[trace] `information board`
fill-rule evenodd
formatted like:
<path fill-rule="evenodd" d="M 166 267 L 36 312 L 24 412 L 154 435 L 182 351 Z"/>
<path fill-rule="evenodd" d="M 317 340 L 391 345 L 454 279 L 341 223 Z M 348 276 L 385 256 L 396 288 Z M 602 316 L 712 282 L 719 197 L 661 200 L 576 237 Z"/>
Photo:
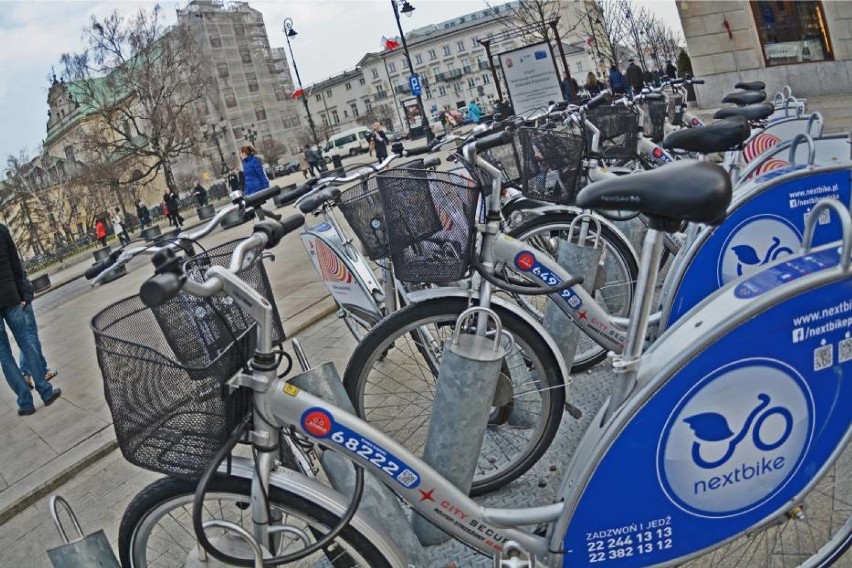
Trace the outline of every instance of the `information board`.
<path fill-rule="evenodd" d="M 563 98 L 557 70 L 549 43 L 541 42 L 499 54 L 500 61 L 510 97 L 516 114 L 521 115 L 537 108 L 546 106 L 551 101 L 561 101 Z"/>

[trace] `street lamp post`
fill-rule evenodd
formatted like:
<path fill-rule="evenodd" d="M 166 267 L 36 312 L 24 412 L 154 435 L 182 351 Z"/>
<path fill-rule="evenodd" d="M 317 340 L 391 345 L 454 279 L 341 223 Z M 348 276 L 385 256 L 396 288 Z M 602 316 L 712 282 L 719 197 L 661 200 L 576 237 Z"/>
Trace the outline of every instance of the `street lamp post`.
<path fill-rule="evenodd" d="M 220 160 L 221 171 L 223 175 L 229 171 L 220 145 L 220 138 L 224 138 L 227 128 L 223 123 L 218 126 L 208 124 L 204 133 L 204 137 L 209 140 L 211 139 L 214 141 Z"/>
<path fill-rule="evenodd" d="M 391 0 L 392 7 L 402 43 L 404 52 L 408 65 L 409 72 L 414 75 L 415 71 L 410 56 L 405 36 L 402 30 L 400 18 L 400 11 L 410 17 L 415 9 L 407 0 Z M 431 142 L 435 138 L 429 125 L 421 95 L 417 93 L 416 98 L 421 117 L 422 126 L 425 131 L 427 143 Z M 398 1 L 401 1 L 401 9 L 398 5 Z"/>
<path fill-rule="evenodd" d="M 635 21 L 632 13 L 629 8 L 625 12 L 625 18 L 630 22 L 630 29 L 636 46 L 637 56 L 640 60 L 640 63 L 643 71 L 647 70 L 644 55 L 642 52 L 640 37 L 635 25 Z"/>
<path fill-rule="evenodd" d="M 250 142 L 253 147 L 255 146 L 255 142 L 258 136 L 258 132 L 254 127 L 255 125 L 253 124 L 249 127 L 245 128 L 244 138 Z"/>
<path fill-rule="evenodd" d="M 290 37 L 294 37 L 298 34 L 293 28 L 293 20 L 289 17 L 284 19 L 283 24 L 283 29 L 285 36 L 299 87 L 301 94 L 301 98 L 305 108 L 309 125 L 315 146 L 319 144 L 314 123 L 310 112 L 308 103 L 300 77 L 290 41 Z"/>

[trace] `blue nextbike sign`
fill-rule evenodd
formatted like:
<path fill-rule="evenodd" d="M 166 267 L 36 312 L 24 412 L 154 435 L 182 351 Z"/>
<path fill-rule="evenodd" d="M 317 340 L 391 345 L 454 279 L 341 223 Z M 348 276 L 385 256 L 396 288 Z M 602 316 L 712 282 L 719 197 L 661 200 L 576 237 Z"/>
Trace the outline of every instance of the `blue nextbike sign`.
<path fill-rule="evenodd" d="M 818 201 L 825 198 L 836 198 L 846 205 L 850 204 L 850 169 L 817 173 L 788 179 L 776 179 L 792 170 L 784 169 L 765 174 L 753 182 L 774 184 L 732 211 L 721 225 L 715 228 L 692 258 L 674 294 L 667 323 L 668 328 L 699 302 L 729 282 L 754 271 L 764 265 L 798 252 L 800 248 L 807 215 Z M 841 228 L 836 216 L 826 211 L 818 222 L 813 241 L 815 247 L 841 238 Z"/>
<path fill-rule="evenodd" d="M 420 96 L 422 92 L 422 87 L 419 75 L 415 74 L 409 77 L 409 85 L 410 91 L 412 96 Z"/>
<path fill-rule="evenodd" d="M 603 456 L 581 497 L 564 538 L 565 566 L 603 565 L 621 567 L 638 567 L 664 563 L 742 534 L 767 516 L 782 510 L 812 482 L 814 473 L 820 470 L 846 436 L 850 427 L 849 408 L 837 401 L 852 399 L 852 381 L 846 380 L 852 371 L 852 280 L 846 279 L 805 293 L 781 303 L 741 325 L 699 354 L 673 375 L 636 414 Z M 829 265 L 837 265 L 840 253 L 832 249 Z M 764 337 L 771 330 L 772 340 L 754 341 L 755 337 Z M 793 275 L 799 265 L 783 268 Z"/>

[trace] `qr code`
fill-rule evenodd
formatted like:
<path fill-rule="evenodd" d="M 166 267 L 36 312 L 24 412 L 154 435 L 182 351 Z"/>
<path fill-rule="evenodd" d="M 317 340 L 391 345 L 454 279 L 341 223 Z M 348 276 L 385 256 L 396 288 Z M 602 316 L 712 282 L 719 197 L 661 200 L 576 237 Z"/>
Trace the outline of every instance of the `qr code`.
<path fill-rule="evenodd" d="M 416 474 L 409 469 L 405 468 L 398 476 L 397 479 L 403 486 L 407 487 L 411 487 L 419 478 Z"/>
<path fill-rule="evenodd" d="M 838 362 L 841 363 L 848 361 L 852 358 L 852 338 L 847 338 L 840 341 L 838 345 Z"/>
<path fill-rule="evenodd" d="M 814 370 L 819 371 L 831 367 L 833 363 L 833 345 L 829 344 L 824 346 L 819 347 L 814 350 Z"/>
<path fill-rule="evenodd" d="M 819 217 L 818 220 L 818 225 L 824 225 L 829 224 L 831 220 L 830 217 L 830 210 L 826 209 L 821 212 Z"/>

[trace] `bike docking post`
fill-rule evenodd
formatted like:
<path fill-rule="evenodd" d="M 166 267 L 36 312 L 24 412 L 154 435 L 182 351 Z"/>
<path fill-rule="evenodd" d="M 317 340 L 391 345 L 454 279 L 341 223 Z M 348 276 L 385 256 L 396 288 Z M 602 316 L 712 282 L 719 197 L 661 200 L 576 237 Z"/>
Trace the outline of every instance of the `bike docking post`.
<path fill-rule="evenodd" d="M 502 325 L 496 313 L 485 307 L 473 307 L 463 312 L 457 320 L 453 336 L 445 343 L 439 369 L 433 407 L 424 452 L 424 461 L 466 494 L 470 490 L 493 403 L 506 350 L 501 345 Z M 443 543 L 451 537 L 418 515 L 413 520 L 414 531 L 424 546 Z M 462 330 L 475 328 L 479 318 L 484 318 L 487 329 L 487 319 L 493 320 L 495 324 L 493 339 L 484 335 L 462 334 Z"/>
<path fill-rule="evenodd" d="M 601 269 L 600 264 L 602 256 L 602 243 L 599 237 L 601 230 L 600 221 L 592 215 L 583 214 L 576 217 L 570 225 L 567 239 L 560 239 L 556 259 L 558 264 L 573 276 L 583 277 L 583 286 L 590 294 L 595 290 Z M 543 318 L 543 325 L 556 342 L 565 361 L 569 368 L 573 364 L 580 335 L 579 329 L 565 313 L 552 301 L 548 301 Z M 595 223 L 596 231 L 594 238 L 590 238 L 589 225 Z"/>
<path fill-rule="evenodd" d="M 396 495 L 374 477 L 369 471 L 365 470 L 365 482 L 363 495 L 359 507 L 378 523 L 386 533 L 394 535 L 394 539 L 402 551 L 407 555 L 409 564 L 417 566 L 423 557 L 423 548 L 414 533 Z M 307 392 L 323 399 L 352 414 L 356 413 L 333 362 L 327 362 L 317 367 L 312 367 L 298 341 L 293 338 L 292 345 L 298 361 L 304 372 L 291 378 L 288 382 Z M 321 451 L 320 456 L 320 463 L 332 487 L 344 495 L 351 496 L 354 488 L 355 474 L 351 463 L 339 454 L 329 451 Z"/>

